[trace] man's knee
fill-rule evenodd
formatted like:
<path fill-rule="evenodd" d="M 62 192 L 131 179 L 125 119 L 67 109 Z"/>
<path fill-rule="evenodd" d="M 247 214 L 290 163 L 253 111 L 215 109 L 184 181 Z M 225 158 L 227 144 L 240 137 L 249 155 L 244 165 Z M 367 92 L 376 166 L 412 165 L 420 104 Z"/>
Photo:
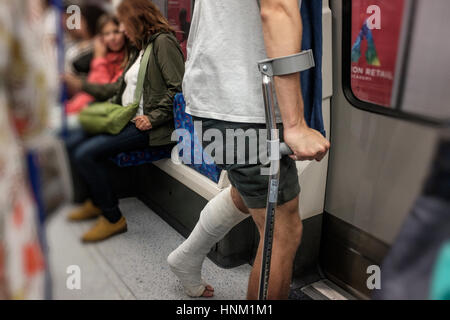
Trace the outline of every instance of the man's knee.
<path fill-rule="evenodd" d="M 284 243 L 288 244 L 292 244 L 292 246 L 298 246 L 301 240 L 303 228 L 302 222 L 299 214 L 298 197 L 282 205 L 277 208 L 276 220 L 275 227 L 276 239 Z"/>
<path fill-rule="evenodd" d="M 276 237 L 285 239 L 289 242 L 299 243 L 301 239 L 302 231 L 302 223 L 299 215 L 298 198 L 297 196 L 296 198 L 276 208 L 275 221 L 275 227 L 274 232 L 280 234 Z M 261 209 L 250 209 L 251 214 L 254 221 L 261 235 L 264 231 L 266 214 L 266 208 Z"/>
<path fill-rule="evenodd" d="M 299 213 L 299 198 L 297 195 L 297 197 L 277 207 L 277 211 L 278 210 L 290 216 L 298 215 Z"/>
<path fill-rule="evenodd" d="M 232 187 L 231 190 L 231 197 L 235 206 L 242 212 L 245 213 L 250 213 L 249 210 L 245 204 L 237 189 L 234 187 Z"/>
<path fill-rule="evenodd" d="M 264 209 L 249 209 L 249 210 L 251 214 L 252 218 L 256 225 L 261 237 L 264 231 L 265 221 L 265 216 L 266 210 Z"/>
<path fill-rule="evenodd" d="M 81 146 L 75 149 L 73 155 L 75 164 L 82 167 L 87 165 L 93 160 L 93 156 L 89 149 L 82 146 L 81 144 Z"/>

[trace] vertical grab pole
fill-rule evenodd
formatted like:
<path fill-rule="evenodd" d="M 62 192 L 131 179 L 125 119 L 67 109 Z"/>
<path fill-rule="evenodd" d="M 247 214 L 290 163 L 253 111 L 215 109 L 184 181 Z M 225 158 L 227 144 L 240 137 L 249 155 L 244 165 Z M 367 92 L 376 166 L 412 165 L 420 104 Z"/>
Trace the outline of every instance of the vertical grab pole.
<path fill-rule="evenodd" d="M 277 204 L 279 180 L 279 169 L 280 165 L 279 148 L 279 134 L 277 127 L 274 103 L 273 78 L 264 74 L 262 84 L 266 118 L 267 134 L 268 148 L 270 163 L 270 171 L 268 189 L 268 193 L 266 209 L 266 213 L 262 259 L 261 268 L 259 292 L 259 300 L 266 300 L 267 298 L 269 281 L 274 229 L 275 219 L 275 211 Z"/>

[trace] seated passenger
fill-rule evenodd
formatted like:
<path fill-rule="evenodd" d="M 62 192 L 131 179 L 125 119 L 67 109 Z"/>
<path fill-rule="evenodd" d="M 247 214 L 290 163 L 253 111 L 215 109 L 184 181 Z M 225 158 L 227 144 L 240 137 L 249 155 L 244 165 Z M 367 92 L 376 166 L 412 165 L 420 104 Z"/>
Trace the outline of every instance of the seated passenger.
<path fill-rule="evenodd" d="M 65 72 L 80 76 L 87 76 L 90 70 L 91 62 L 93 58 L 94 44 L 94 39 L 96 34 L 98 19 L 106 13 L 102 9 L 95 5 L 81 5 L 80 10 L 81 14 L 80 25 L 74 28 L 70 24 L 74 23 L 69 13 L 64 13 L 65 24 L 64 22 L 66 36 L 65 43 Z M 78 92 L 70 92 L 72 95 Z"/>
<path fill-rule="evenodd" d="M 116 82 L 123 72 L 123 69 L 126 63 L 125 57 L 126 55 L 126 39 L 123 33 L 119 29 L 119 22 L 117 18 L 111 15 L 105 15 L 100 18 L 98 26 L 99 35 L 96 39 L 94 45 L 94 57 L 91 63 L 90 70 L 87 81 L 93 83 L 104 84 Z M 94 97 L 84 92 L 80 92 L 67 102 L 66 109 L 68 114 L 78 113 L 90 103 L 94 101 Z M 76 76 L 69 73 L 65 77 L 66 82 L 76 81 Z"/>
<path fill-rule="evenodd" d="M 126 221 L 118 207 L 118 199 L 112 190 L 108 175 L 107 164 L 109 158 L 119 153 L 149 147 L 158 147 L 171 144 L 171 135 L 174 129 L 173 110 L 174 96 L 180 91 L 184 72 L 183 54 L 174 33 L 168 22 L 154 4 L 147 0 L 124 0 L 118 8 L 118 18 L 120 22 L 120 30 L 124 32 L 132 46 L 129 57 L 129 61 L 123 75 L 116 83 L 101 85 L 78 81 L 71 84 L 79 87 L 100 101 L 112 98 L 112 102 L 126 106 L 133 102 L 141 58 L 148 45 L 154 43 L 144 83 L 143 97 L 135 118 L 117 135 L 102 134 L 90 136 L 81 131 L 75 132 L 73 136 L 79 136 L 78 141 L 72 141 L 68 149 L 79 174 L 88 187 L 91 201 L 88 201 L 69 215 L 70 220 L 80 220 L 100 216 L 95 226 L 81 238 L 86 242 L 99 241 L 127 230 Z"/>

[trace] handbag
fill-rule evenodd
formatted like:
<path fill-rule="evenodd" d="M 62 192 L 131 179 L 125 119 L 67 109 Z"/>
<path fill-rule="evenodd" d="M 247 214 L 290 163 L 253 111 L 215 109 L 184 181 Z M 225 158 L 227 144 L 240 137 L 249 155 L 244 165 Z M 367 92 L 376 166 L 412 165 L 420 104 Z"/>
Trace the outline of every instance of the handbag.
<path fill-rule="evenodd" d="M 95 103 L 86 108 L 80 113 L 79 118 L 80 124 L 83 129 L 90 134 L 100 134 L 104 133 L 114 135 L 120 133 L 123 129 L 133 118 L 137 113 L 143 92 L 143 87 L 151 51 L 153 47 L 153 43 L 150 43 L 147 47 L 142 58 L 138 75 L 138 79 L 134 96 L 134 101 L 132 104 L 125 106 L 120 105 L 109 102 L 103 102 Z"/>

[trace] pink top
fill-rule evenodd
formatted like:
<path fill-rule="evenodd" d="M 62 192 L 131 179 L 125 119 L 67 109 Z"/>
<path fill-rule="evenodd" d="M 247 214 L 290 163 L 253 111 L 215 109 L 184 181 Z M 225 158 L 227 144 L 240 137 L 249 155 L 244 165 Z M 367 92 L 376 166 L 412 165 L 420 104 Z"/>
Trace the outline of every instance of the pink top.
<path fill-rule="evenodd" d="M 91 61 L 91 67 L 90 72 L 86 80 L 91 83 L 102 84 L 112 83 L 116 82 L 123 72 L 122 64 L 123 64 L 125 51 L 119 52 L 109 52 L 105 57 L 95 58 Z M 90 103 L 95 101 L 94 97 L 84 92 L 81 92 L 77 94 L 70 100 L 66 103 L 66 109 L 68 114 L 78 113 Z"/>

